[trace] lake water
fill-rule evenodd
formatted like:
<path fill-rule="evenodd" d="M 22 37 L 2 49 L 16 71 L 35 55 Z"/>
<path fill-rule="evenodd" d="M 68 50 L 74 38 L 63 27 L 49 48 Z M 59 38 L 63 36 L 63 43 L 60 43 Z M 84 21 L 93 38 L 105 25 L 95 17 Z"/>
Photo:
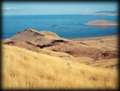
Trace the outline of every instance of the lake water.
<path fill-rule="evenodd" d="M 3 16 L 3 38 L 8 38 L 12 36 L 18 32 L 23 31 L 27 28 L 34 28 L 40 31 L 51 31 L 57 33 L 59 36 L 67 38 L 74 38 L 91 37 L 102 36 L 109 35 L 113 35 L 117 34 L 117 27 L 106 27 L 102 28 L 98 27 L 94 27 L 85 25 L 88 21 L 99 19 L 104 19 L 113 21 L 117 21 L 117 17 L 115 16 L 107 16 L 89 15 L 28 15 L 20 15 L 16 16 L 15 15 L 11 16 Z"/>

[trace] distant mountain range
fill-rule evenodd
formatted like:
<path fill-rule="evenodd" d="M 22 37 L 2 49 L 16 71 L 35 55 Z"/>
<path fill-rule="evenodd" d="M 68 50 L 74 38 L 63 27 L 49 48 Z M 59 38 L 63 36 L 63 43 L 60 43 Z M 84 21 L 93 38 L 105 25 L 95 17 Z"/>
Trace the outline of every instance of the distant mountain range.
<path fill-rule="evenodd" d="M 95 13 L 98 15 L 113 15 L 113 16 L 117 15 L 117 12 L 115 11 L 99 11 Z"/>

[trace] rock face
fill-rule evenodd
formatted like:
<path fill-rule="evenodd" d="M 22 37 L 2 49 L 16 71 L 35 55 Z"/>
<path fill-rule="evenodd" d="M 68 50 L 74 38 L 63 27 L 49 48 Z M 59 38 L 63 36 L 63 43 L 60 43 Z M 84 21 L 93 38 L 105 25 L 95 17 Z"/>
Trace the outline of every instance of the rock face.
<path fill-rule="evenodd" d="M 39 45 L 40 46 L 49 45 L 51 42 L 56 41 L 59 39 L 59 40 L 62 39 L 55 34 L 56 33 L 48 32 L 38 32 L 37 30 L 33 29 L 29 28 L 31 29 L 26 29 L 23 31 L 18 33 L 12 37 L 8 40 L 8 39 L 5 41 L 3 41 L 7 44 L 9 44 L 20 45 L 18 44 L 25 46 L 25 45 L 29 45 L 38 46 Z"/>
<path fill-rule="evenodd" d="M 94 20 L 87 23 L 87 25 L 93 26 L 102 27 L 115 26 L 118 24 L 116 23 L 111 21 L 105 20 Z"/>
<path fill-rule="evenodd" d="M 31 29 L 24 29 L 26 30 L 18 33 L 14 36 L 9 39 L 10 40 L 5 40 L 4 42 L 5 44 L 17 46 L 26 48 L 31 50 L 36 51 L 39 49 L 44 49 L 51 50 L 57 52 L 61 52 L 69 54 L 75 57 L 89 57 L 95 59 L 93 60 L 106 59 L 115 58 L 117 57 L 117 53 L 116 49 L 111 50 L 111 48 L 109 48 L 109 45 L 101 46 L 102 45 L 104 44 L 102 43 L 101 43 L 100 48 L 93 46 L 91 46 L 91 44 L 95 45 L 100 43 L 100 40 L 94 41 L 93 39 L 93 42 L 80 40 L 71 40 L 59 37 L 59 36 L 54 33 L 50 32 L 38 32 L 37 30 L 33 29 L 29 28 Z M 105 42 L 107 42 L 106 40 Z M 104 43 L 104 40 L 103 41 Z"/>

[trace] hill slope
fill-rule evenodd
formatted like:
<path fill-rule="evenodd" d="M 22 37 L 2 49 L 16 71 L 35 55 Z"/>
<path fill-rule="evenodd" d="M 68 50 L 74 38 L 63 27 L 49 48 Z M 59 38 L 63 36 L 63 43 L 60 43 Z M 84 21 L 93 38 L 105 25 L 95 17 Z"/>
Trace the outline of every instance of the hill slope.
<path fill-rule="evenodd" d="M 72 40 L 59 37 L 58 35 L 52 32 L 40 32 L 34 29 L 30 29 L 32 28 L 28 29 L 25 29 L 25 30 L 21 32 L 16 34 L 12 37 L 7 40 L 4 41 L 5 44 L 12 45 L 25 48 L 34 51 L 38 51 L 39 49 L 43 49 L 52 50 L 52 51 L 65 53 L 75 57 L 87 57 L 91 58 L 96 61 L 103 59 L 107 60 L 115 58 L 117 58 L 117 36 L 106 38 L 92 39 L 88 40 L 87 39 L 83 40 Z"/>
<path fill-rule="evenodd" d="M 3 45 L 3 87 L 6 88 L 102 88 L 116 88 L 117 86 L 117 70 L 113 69 L 98 68 L 89 66 L 75 62 L 74 62 L 69 59 L 69 60 L 59 57 L 55 56 L 51 56 L 47 54 L 41 53 L 39 53 L 22 48 L 14 47 L 16 46 Z"/>

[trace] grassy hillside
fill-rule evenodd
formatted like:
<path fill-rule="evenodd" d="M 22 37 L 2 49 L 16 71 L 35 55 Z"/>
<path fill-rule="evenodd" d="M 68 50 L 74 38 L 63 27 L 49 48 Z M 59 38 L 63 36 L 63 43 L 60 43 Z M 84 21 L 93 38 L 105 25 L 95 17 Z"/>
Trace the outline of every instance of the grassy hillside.
<path fill-rule="evenodd" d="M 86 64 L 87 65 L 98 67 L 104 68 L 115 69 L 118 67 L 118 58 L 104 59 L 98 60 L 96 61 L 88 57 L 77 57 L 75 58 L 77 62 Z"/>
<path fill-rule="evenodd" d="M 4 45 L 3 48 L 3 88 L 102 88 L 116 88 L 117 86 L 117 70 L 115 69 L 109 69 L 93 67 L 80 63 L 74 62 L 74 60 L 70 59 L 69 60 L 59 57 L 50 55 L 43 53 L 39 53 L 27 50 L 28 49 L 20 48 L 13 46 Z"/>

